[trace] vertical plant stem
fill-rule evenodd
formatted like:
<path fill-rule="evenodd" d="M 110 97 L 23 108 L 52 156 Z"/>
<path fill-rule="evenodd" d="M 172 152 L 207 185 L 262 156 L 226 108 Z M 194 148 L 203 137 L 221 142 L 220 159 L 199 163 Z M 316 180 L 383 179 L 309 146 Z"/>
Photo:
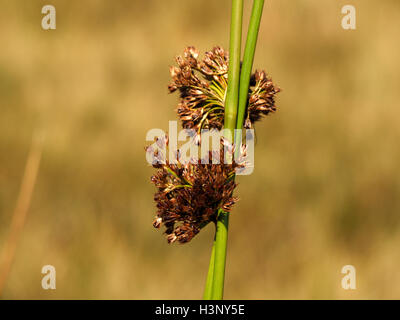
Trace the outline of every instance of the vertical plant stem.
<path fill-rule="evenodd" d="M 256 46 L 257 40 L 263 9 L 264 4 L 264 0 L 254 0 L 252 10 L 248 31 L 246 43 L 240 77 L 239 94 L 239 101 L 236 128 L 241 129 L 243 125 L 245 113 L 247 105 L 250 80 Z"/>
<path fill-rule="evenodd" d="M 213 243 L 210 260 L 206 283 L 205 289 L 203 297 L 204 300 L 210 300 L 212 297 L 213 279 L 214 275 L 215 259 L 215 238 Z"/>
<path fill-rule="evenodd" d="M 215 251 L 214 270 L 213 282 L 212 295 L 211 300 L 219 300 L 223 299 L 224 286 L 225 270 L 226 259 L 227 241 L 228 236 L 229 216 L 228 212 L 221 211 L 218 217 L 216 235 Z"/>
<path fill-rule="evenodd" d="M 241 45 L 242 27 L 243 5 L 243 0 L 232 0 L 232 14 L 231 18 L 230 41 L 229 57 L 228 80 L 228 84 L 225 104 L 224 125 L 226 129 L 230 130 L 233 138 L 233 132 L 236 126 L 236 122 L 238 103 L 238 98 L 240 74 L 240 63 Z"/>
<path fill-rule="evenodd" d="M 231 19 L 230 40 L 229 59 L 228 82 L 227 94 L 225 103 L 224 126 L 230 134 L 226 136 L 233 143 L 234 137 L 234 130 L 236 126 L 236 120 L 238 104 L 240 69 L 241 39 L 243 10 L 243 0 L 232 0 L 232 12 Z M 215 240 L 215 251 L 214 270 L 212 292 L 212 300 L 219 300 L 223 298 L 225 271 L 227 243 L 229 220 L 229 212 L 220 211 L 218 216 Z"/>

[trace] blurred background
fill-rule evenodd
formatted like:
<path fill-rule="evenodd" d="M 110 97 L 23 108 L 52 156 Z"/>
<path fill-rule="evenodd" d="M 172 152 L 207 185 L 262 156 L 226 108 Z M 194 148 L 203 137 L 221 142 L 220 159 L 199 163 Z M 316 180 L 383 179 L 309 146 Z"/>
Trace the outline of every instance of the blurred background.
<path fill-rule="evenodd" d="M 193 45 L 203 52 L 218 44 L 228 49 L 230 14 L 230 1 L 132 0 L 40 1 L 0 0 L 0 256 L 4 253 L 33 136 L 39 133 L 44 136 L 43 153 L 30 207 L 18 240 L 13 262 L 2 291 L 2 299 L 194 299 L 202 297 L 214 230 L 210 225 L 187 245 L 168 245 L 161 231 L 151 227 L 155 211 L 153 199 L 155 188 L 149 181 L 154 171 L 146 162 L 144 149 L 146 132 L 153 127 L 168 130 L 168 120 L 176 120 L 177 95 L 168 95 L 169 67 L 186 46 Z M 254 66 L 267 71 L 282 89 L 277 101 L 279 111 L 256 125 L 255 170 L 251 176 L 240 177 L 236 194 L 241 199 L 231 214 L 225 292 L 226 299 L 400 299 L 400 205 L 399 140 L 400 62 L 399 57 L 400 1 L 324 0 L 266 0 Z M 344 30 L 341 26 L 341 7 L 347 4 L 355 5 L 357 12 L 357 30 Z M 41 26 L 41 8 L 48 3 L 57 9 L 57 29 L 45 31 Z M 41 268 L 48 264 L 55 266 L 57 273 L 57 290 L 43 290 Z M 357 290 L 343 290 L 341 268 L 348 264 L 356 266 Z M 252 1 L 246 1 L 244 23 L 246 30 Z"/>

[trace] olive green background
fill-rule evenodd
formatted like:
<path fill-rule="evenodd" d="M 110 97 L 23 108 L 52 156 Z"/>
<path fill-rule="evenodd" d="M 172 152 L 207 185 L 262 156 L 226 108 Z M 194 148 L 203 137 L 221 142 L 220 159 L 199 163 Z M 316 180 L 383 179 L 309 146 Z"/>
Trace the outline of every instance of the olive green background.
<path fill-rule="evenodd" d="M 45 134 L 43 156 L 34 195 L 3 295 L 7 299 L 201 299 L 208 265 L 214 228 L 209 226 L 187 245 L 168 245 L 161 232 L 151 226 L 155 211 L 153 196 L 155 189 L 149 179 L 154 170 L 145 162 L 145 133 L 152 128 L 168 129 L 168 120 L 175 120 L 176 95 L 168 95 L 169 67 L 188 44 L 203 52 L 218 44 L 228 49 L 230 14 L 230 0 L 160 0 L 132 1 L 124 0 L 46 1 L 0 0 L 0 254 L 6 240 L 32 138 L 36 131 Z M 266 0 L 254 67 L 265 69 L 282 89 L 277 98 L 278 112 L 256 125 L 255 170 L 251 176 L 240 177 L 236 193 L 241 199 L 231 214 L 225 292 L 226 299 L 363 299 L 400 298 L 400 206 L 399 141 L 400 61 L 399 57 L 400 1 L 372 0 Z M 41 7 L 46 4 L 55 5 L 57 12 L 57 30 L 44 31 L 41 27 Z M 357 12 L 357 29 L 346 31 L 341 28 L 341 7 L 346 4 L 355 5 Z M 41 267 L 47 264 L 55 265 L 57 272 L 57 290 L 41 289 Z M 357 289 L 347 291 L 341 288 L 341 268 L 348 264 L 355 265 L 357 273 Z M 246 0 L 244 24 L 247 28 L 251 2 Z"/>

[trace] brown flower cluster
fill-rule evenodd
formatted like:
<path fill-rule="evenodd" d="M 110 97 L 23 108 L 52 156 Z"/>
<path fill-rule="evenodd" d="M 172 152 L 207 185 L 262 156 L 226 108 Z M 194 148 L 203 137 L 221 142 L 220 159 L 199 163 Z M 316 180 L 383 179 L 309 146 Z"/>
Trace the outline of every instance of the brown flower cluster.
<path fill-rule="evenodd" d="M 172 81 L 168 88 L 171 93 L 177 90 L 180 92 L 180 102 L 177 108 L 178 115 L 182 122 L 183 129 L 194 129 L 199 131 L 203 128 L 208 129 L 216 128 L 221 129 L 223 125 L 224 107 L 224 102 L 227 85 L 228 55 L 222 48 L 216 47 L 211 51 L 207 52 L 202 60 L 198 60 L 198 51 L 193 47 L 189 47 L 185 49 L 183 56 L 176 57 L 177 67 L 173 66 L 170 70 Z"/>
<path fill-rule="evenodd" d="M 206 52 L 204 58 L 200 61 L 198 51 L 193 47 L 189 47 L 184 50 L 183 55 L 176 58 L 177 66 L 172 66 L 170 70 L 172 81 L 168 88 L 171 93 L 179 90 L 180 96 L 180 100 L 177 110 L 178 115 L 182 122 L 183 128 L 190 129 L 195 129 L 198 133 L 202 129 L 222 129 L 224 122 L 224 104 L 227 87 L 229 56 L 227 52 L 220 47 L 215 47 L 210 51 Z M 252 76 L 249 91 L 249 97 L 244 126 L 249 129 L 255 121 L 260 120 L 263 115 L 267 115 L 271 112 L 276 111 L 275 100 L 275 94 L 281 90 L 274 85 L 271 78 L 263 71 L 256 71 Z"/>
<path fill-rule="evenodd" d="M 252 76 L 250 82 L 250 88 L 248 104 L 246 112 L 245 123 L 245 128 L 250 128 L 253 123 L 261 119 L 262 117 L 267 115 L 271 112 L 275 112 L 277 108 L 275 104 L 275 94 L 280 92 L 280 88 L 274 85 L 271 78 L 266 75 L 265 71 L 260 71 L 256 70 Z"/>
<path fill-rule="evenodd" d="M 218 215 L 221 210 L 229 212 L 237 199 L 232 196 L 235 187 L 234 174 L 246 167 L 246 147 L 242 146 L 237 161 L 226 165 L 226 155 L 235 153 L 234 146 L 222 138 L 219 153 L 210 152 L 205 159 L 187 162 L 181 161 L 178 149 L 176 157 L 177 161 L 170 162 L 164 158 L 168 145 L 168 136 L 156 139 L 157 150 L 152 150 L 152 145 L 145 150 L 153 155 L 153 167 L 158 169 L 157 173 L 151 178 L 157 189 L 154 199 L 157 206 L 157 215 L 153 223 L 154 227 L 159 228 L 163 225 L 169 243 L 175 242 L 184 243 L 189 241 L 205 226 L 211 222 L 216 222 Z M 221 47 L 216 47 L 206 53 L 201 61 L 195 47 L 187 47 L 183 55 L 176 58 L 177 65 L 170 68 L 172 82 L 169 86 L 169 92 L 180 91 L 180 100 L 177 110 L 178 115 L 184 129 L 194 129 L 197 133 L 201 133 L 201 129 L 222 129 L 224 124 L 224 106 L 227 87 L 229 56 Z M 281 91 L 263 71 L 256 71 L 251 78 L 248 102 L 244 126 L 251 129 L 253 122 L 260 120 L 262 116 L 275 111 L 275 94 Z M 196 135 L 195 144 L 201 144 L 200 135 Z M 219 158 L 219 165 L 211 160 Z"/>
<path fill-rule="evenodd" d="M 211 222 L 216 222 L 219 209 L 229 212 L 237 199 L 231 196 L 236 185 L 234 179 L 235 169 L 241 166 L 235 163 L 229 164 L 224 164 L 223 153 L 210 152 L 207 158 L 202 161 L 183 163 L 179 160 L 179 150 L 175 165 L 160 157 L 156 158 L 152 166 L 158 169 L 157 173 L 152 176 L 151 180 L 155 185 L 157 189 L 154 199 L 157 205 L 157 215 L 152 225 L 157 228 L 164 224 L 166 231 L 168 243 L 176 242 L 185 243 L 189 241 L 205 226 Z M 156 143 L 161 144 L 168 145 L 168 137 L 162 139 L 158 139 Z M 208 160 L 219 157 L 219 164 L 214 164 Z M 147 152 L 153 151 L 148 147 Z"/>

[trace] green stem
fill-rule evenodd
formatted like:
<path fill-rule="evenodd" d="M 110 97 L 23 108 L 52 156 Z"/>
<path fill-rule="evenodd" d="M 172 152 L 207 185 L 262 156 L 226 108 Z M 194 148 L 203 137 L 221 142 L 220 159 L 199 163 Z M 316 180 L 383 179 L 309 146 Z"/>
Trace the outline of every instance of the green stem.
<path fill-rule="evenodd" d="M 225 106 L 224 126 L 231 133 L 226 137 L 232 142 L 234 142 L 234 134 L 233 132 L 235 128 L 242 129 L 248 98 L 248 94 L 251 72 L 263 8 L 264 0 L 254 0 L 247 38 L 242 67 L 240 69 L 241 32 L 242 26 L 243 4 L 243 0 L 232 0 L 232 13 L 230 43 L 230 58 L 228 76 L 228 85 Z M 204 295 L 204 299 L 222 299 L 223 297 L 226 257 L 227 241 L 229 221 L 229 213 L 220 210 L 218 213 L 218 218 L 216 226 L 216 233 L 211 255 L 209 270 L 207 278 L 206 287 Z M 240 139 L 236 142 L 240 143 Z"/>
<path fill-rule="evenodd" d="M 205 289 L 203 297 L 204 300 L 210 300 L 212 297 L 213 279 L 214 275 L 215 255 L 215 240 L 214 238 L 211 255 L 208 273 L 206 283 Z"/>
<path fill-rule="evenodd" d="M 226 260 L 227 240 L 228 236 L 229 216 L 228 212 L 221 211 L 218 218 L 217 225 L 215 241 L 215 251 L 214 270 L 213 281 L 212 294 L 211 299 L 215 300 L 219 300 L 223 299 L 224 286 L 225 270 Z"/>
<path fill-rule="evenodd" d="M 224 127 L 230 130 L 232 133 L 236 126 L 236 121 L 238 102 L 238 98 L 240 74 L 240 64 L 241 42 L 243 7 L 243 0 L 232 0 L 232 14 L 231 18 L 230 41 L 229 57 L 228 80 L 228 84 L 226 96 L 225 106 Z"/>
<path fill-rule="evenodd" d="M 225 104 L 224 127 L 229 130 L 228 139 L 233 143 L 234 135 L 234 130 L 236 126 L 236 121 L 239 93 L 240 67 L 241 42 L 243 7 L 243 0 L 232 0 L 232 10 L 230 36 L 230 43 L 228 77 L 228 84 Z M 223 298 L 225 271 L 227 244 L 228 229 L 229 223 L 229 213 L 221 210 L 218 215 L 215 242 L 215 254 L 213 280 L 212 293 L 211 298 L 214 300 L 219 300 Z"/>
<path fill-rule="evenodd" d="M 240 77 L 239 96 L 239 101 L 236 128 L 241 129 L 243 125 L 245 113 L 247 105 L 250 80 L 256 46 L 259 29 L 263 10 L 264 0 L 254 0 L 248 31 L 242 66 L 241 71 Z"/>

